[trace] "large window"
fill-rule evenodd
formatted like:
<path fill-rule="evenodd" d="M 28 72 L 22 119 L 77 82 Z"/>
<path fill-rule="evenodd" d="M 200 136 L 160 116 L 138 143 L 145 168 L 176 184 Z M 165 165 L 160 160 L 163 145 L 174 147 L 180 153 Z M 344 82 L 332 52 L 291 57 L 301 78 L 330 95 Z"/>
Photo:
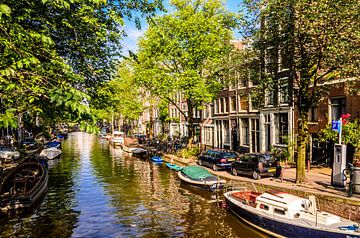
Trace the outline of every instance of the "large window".
<path fill-rule="evenodd" d="M 270 90 L 268 93 L 268 105 L 274 105 L 276 100 L 275 101 L 276 94 L 274 90 Z"/>
<path fill-rule="evenodd" d="M 315 107 L 311 107 L 309 111 L 309 118 L 308 118 L 310 122 L 317 122 L 318 120 L 318 108 L 316 105 Z"/>
<path fill-rule="evenodd" d="M 342 114 L 344 114 L 346 111 L 346 98 L 344 97 L 340 98 L 332 98 L 331 101 L 331 119 L 334 120 L 339 120 Z"/>
<path fill-rule="evenodd" d="M 249 107 L 248 97 L 245 95 L 243 96 L 241 96 L 240 99 L 240 110 L 243 111 L 247 111 Z"/>
<path fill-rule="evenodd" d="M 259 120 L 257 119 L 251 119 L 251 123 L 252 147 L 252 152 L 259 152 L 260 148 L 260 137 Z"/>
<path fill-rule="evenodd" d="M 226 97 L 224 98 L 225 110 L 224 112 L 227 112 L 225 113 L 229 112 L 229 99 L 230 98 Z"/>
<path fill-rule="evenodd" d="M 280 144 L 285 144 L 288 134 L 288 113 L 279 113 L 278 116 L 278 133 L 277 142 Z"/>
<path fill-rule="evenodd" d="M 280 79 L 280 84 L 281 82 L 280 89 L 280 103 L 288 103 L 289 101 L 289 91 L 288 82 L 288 78 L 282 78 L 284 79 Z"/>
<path fill-rule="evenodd" d="M 235 112 L 236 110 L 236 96 L 232 96 L 234 97 L 231 97 L 231 103 L 230 104 L 231 112 Z"/>
<path fill-rule="evenodd" d="M 242 144 L 245 145 L 249 145 L 249 123 L 248 119 L 241 119 L 242 135 L 242 140 L 243 138 Z"/>
<path fill-rule="evenodd" d="M 223 98 L 221 98 L 219 99 L 220 103 L 219 102 L 220 107 L 219 112 L 222 113 L 224 112 L 224 109 Z"/>

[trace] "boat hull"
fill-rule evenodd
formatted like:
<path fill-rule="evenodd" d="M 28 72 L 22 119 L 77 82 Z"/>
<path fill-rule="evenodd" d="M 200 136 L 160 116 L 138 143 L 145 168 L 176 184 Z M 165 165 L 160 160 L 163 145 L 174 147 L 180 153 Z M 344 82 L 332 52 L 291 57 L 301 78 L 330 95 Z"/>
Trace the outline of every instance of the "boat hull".
<path fill-rule="evenodd" d="M 218 181 L 201 181 L 193 180 L 188 177 L 183 175 L 181 171 L 179 171 L 178 174 L 178 176 L 182 182 L 193 187 L 199 188 L 200 189 L 214 192 L 217 191 L 222 190 L 225 186 L 225 181 L 222 180 Z"/>
<path fill-rule="evenodd" d="M 38 168 L 42 168 L 42 176 L 32 190 L 27 193 L 23 194 L 4 194 L 0 195 L 0 211 L 2 212 L 6 212 L 10 210 L 15 210 L 29 208 L 33 206 L 37 201 L 44 196 L 47 191 L 48 187 L 47 185 L 48 183 L 48 173 L 47 169 L 43 166 L 39 164 L 38 163 Z M 30 163 L 24 163 L 24 165 L 19 165 L 22 166 L 34 165 L 35 161 Z M 6 186 L 3 181 L 2 186 Z"/>
<path fill-rule="evenodd" d="M 338 232 L 334 232 L 321 229 L 317 229 L 309 227 L 300 226 L 293 224 L 284 222 L 277 220 L 271 219 L 265 216 L 258 214 L 252 212 L 247 209 L 245 204 L 244 207 L 241 207 L 234 202 L 225 195 L 225 198 L 228 209 L 235 215 L 242 220 L 248 224 L 261 231 L 275 237 L 281 237 L 304 238 L 360 238 L 356 234 L 342 233 Z"/>

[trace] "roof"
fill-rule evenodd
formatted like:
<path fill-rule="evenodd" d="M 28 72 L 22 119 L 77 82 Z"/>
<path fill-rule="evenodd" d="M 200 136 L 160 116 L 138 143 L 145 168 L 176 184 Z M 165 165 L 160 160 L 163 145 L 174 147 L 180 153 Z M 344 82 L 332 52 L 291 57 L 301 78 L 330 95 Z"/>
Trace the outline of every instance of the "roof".
<path fill-rule="evenodd" d="M 289 209 L 290 210 L 296 209 L 297 206 L 301 205 L 301 201 L 305 199 L 294 195 L 293 195 L 283 192 L 270 190 L 262 194 L 256 198 L 256 202 L 261 202 L 272 205 Z"/>

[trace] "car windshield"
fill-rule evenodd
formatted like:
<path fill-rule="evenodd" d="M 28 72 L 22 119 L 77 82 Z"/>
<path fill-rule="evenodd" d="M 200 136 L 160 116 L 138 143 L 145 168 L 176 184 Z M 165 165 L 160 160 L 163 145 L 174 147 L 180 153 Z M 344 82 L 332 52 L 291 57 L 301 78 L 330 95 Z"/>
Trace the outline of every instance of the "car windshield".
<path fill-rule="evenodd" d="M 233 152 L 226 152 L 222 155 L 226 158 L 237 158 L 238 156 Z"/>

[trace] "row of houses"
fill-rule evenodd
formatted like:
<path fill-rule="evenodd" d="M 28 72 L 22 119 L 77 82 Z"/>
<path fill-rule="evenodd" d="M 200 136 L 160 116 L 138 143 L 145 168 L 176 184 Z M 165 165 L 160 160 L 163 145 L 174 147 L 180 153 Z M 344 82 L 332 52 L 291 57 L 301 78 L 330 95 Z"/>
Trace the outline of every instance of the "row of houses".
<path fill-rule="evenodd" d="M 235 150 L 243 152 L 262 152 L 269 151 L 273 148 L 286 148 L 296 140 L 298 115 L 293 104 L 293 100 L 290 100 L 288 90 L 289 80 L 287 69 L 279 69 L 279 80 L 284 82 L 284 90 L 274 90 L 266 92 L 265 102 L 260 107 L 255 105 L 251 92 L 256 88 L 256 82 L 249 79 L 239 80 L 223 89 L 212 103 L 206 105 L 203 110 L 196 110 L 192 112 L 195 119 L 195 139 L 202 147 Z M 309 112 L 309 130 L 311 134 L 309 146 L 313 148 L 310 153 L 314 152 L 312 160 L 321 160 L 321 153 L 326 145 L 321 145 L 316 139 L 321 129 L 325 128 L 333 120 L 338 120 L 342 114 L 349 113 L 355 117 L 360 115 L 360 96 L 347 94 L 347 80 L 338 80 L 327 86 L 328 92 Z M 158 109 L 144 110 L 139 122 L 139 132 L 146 133 L 151 118 L 154 137 L 165 132 L 171 137 L 186 137 L 188 133 L 188 126 L 184 117 L 177 108 L 180 108 L 187 113 L 186 104 L 179 91 L 176 97 L 177 107 L 169 104 L 169 118 L 177 118 L 170 123 L 162 125 L 158 116 Z M 244 46 L 238 41 L 231 41 L 238 48 Z"/>

